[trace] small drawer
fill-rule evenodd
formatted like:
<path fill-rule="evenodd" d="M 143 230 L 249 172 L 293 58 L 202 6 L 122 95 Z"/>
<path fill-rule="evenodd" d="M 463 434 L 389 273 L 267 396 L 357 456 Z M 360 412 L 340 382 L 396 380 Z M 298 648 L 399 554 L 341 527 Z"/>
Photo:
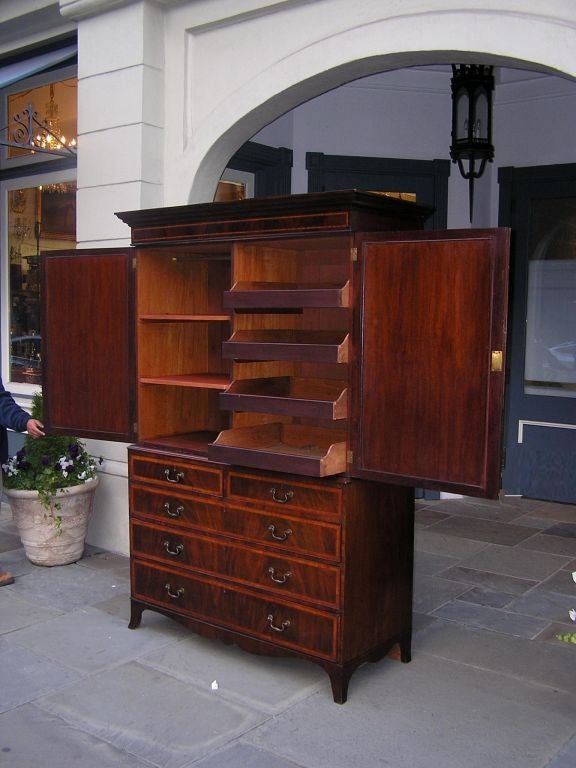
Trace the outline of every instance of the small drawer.
<path fill-rule="evenodd" d="M 195 527 L 212 531 L 222 530 L 225 518 L 224 509 L 217 499 L 211 500 L 185 493 L 176 493 L 170 488 L 153 488 L 130 483 L 130 515 L 149 518 L 162 524 L 171 523 L 186 527 Z"/>
<path fill-rule="evenodd" d="M 143 457 L 133 454 L 130 458 L 130 481 L 139 480 L 160 484 L 166 488 L 194 490 L 195 492 L 221 496 L 223 492 L 223 472 L 220 468 L 163 456 L 151 456 Z"/>
<path fill-rule="evenodd" d="M 273 506 L 278 509 L 300 509 L 321 515 L 328 515 L 341 518 L 342 488 L 338 485 L 306 483 L 295 481 L 291 478 L 257 475 L 231 470 L 229 476 L 228 498 L 251 502 L 255 501 Z"/>
<path fill-rule="evenodd" d="M 259 639 L 328 659 L 336 660 L 340 615 L 304 607 L 293 603 L 257 595 L 236 587 L 232 587 L 192 574 L 184 574 L 173 569 L 155 567 L 132 560 L 132 598 L 225 628 L 247 634 Z"/>
<path fill-rule="evenodd" d="M 185 534 L 179 531 L 133 522 L 131 526 L 131 549 L 133 556 L 157 560 L 165 564 L 176 564 L 183 567 L 241 582 L 250 586 L 335 608 L 340 606 L 340 571 L 338 567 L 312 563 L 296 558 L 269 553 L 224 541 Z"/>
<path fill-rule="evenodd" d="M 248 510 L 230 505 L 225 507 L 215 502 L 204 500 L 192 495 L 167 493 L 161 489 L 149 488 L 130 484 L 130 509 L 133 518 L 148 519 L 163 525 L 170 523 L 187 528 L 230 536 L 262 546 L 297 554 L 306 555 L 338 562 L 341 555 L 341 525 L 309 520 L 279 513 L 275 510 L 265 511 Z"/>

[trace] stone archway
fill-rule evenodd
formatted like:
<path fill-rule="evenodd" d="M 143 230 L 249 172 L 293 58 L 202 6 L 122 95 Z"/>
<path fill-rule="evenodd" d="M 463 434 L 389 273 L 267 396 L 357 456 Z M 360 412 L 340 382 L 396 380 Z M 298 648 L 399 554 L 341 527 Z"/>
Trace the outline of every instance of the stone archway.
<path fill-rule="evenodd" d="M 327 19 L 325 3 L 300 3 L 272 4 L 251 16 L 203 19 L 203 23 L 195 25 L 188 8 L 180 9 L 187 44 L 167 53 L 166 76 L 181 80 L 183 98 L 173 125 L 185 128 L 182 154 L 172 151 L 182 137 L 166 126 L 166 144 L 172 150 L 166 164 L 166 204 L 207 200 L 229 156 L 264 125 L 303 102 L 347 82 L 377 72 L 424 64 L 474 61 L 575 75 L 576 10 L 558 2 L 544 12 L 533 8 L 535 3 L 517 0 L 478 10 L 476 3 L 463 1 L 458 6 L 446 1 L 423 0 L 400 4 L 392 9 L 373 3 L 355 6 L 336 0 L 327 4 L 334 13 Z M 247 62 L 240 68 L 237 61 Z"/>

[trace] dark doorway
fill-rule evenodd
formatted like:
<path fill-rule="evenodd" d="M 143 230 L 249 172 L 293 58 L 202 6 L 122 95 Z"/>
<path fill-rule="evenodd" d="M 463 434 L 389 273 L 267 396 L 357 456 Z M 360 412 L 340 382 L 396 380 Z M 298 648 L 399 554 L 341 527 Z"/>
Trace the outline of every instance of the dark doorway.
<path fill-rule="evenodd" d="M 358 189 L 366 191 L 379 191 L 411 195 L 418 203 L 430 206 L 435 210 L 426 223 L 426 229 L 445 229 L 447 225 L 447 210 L 448 178 L 450 174 L 450 160 L 436 160 L 428 161 L 375 157 L 327 155 L 323 153 L 309 152 L 306 155 L 306 166 L 308 170 L 308 192 L 316 192 L 343 189 Z"/>
<path fill-rule="evenodd" d="M 506 452 L 503 486 L 506 492 L 534 498 L 571 503 L 576 502 L 576 164 L 566 165 L 500 169 L 500 225 L 512 227 L 512 289 L 509 337 L 509 369 L 507 405 Z"/>

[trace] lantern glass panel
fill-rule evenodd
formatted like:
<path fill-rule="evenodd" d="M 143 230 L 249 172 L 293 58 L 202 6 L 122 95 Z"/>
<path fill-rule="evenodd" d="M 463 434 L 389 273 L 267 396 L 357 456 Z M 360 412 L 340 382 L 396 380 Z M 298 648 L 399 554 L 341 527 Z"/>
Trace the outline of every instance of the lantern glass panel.
<path fill-rule="evenodd" d="M 468 138 L 468 127 L 469 105 L 468 93 L 464 90 L 460 90 L 456 103 L 456 134 L 455 139 L 458 141 L 466 141 Z"/>
<path fill-rule="evenodd" d="M 474 107 L 474 118 L 472 136 L 474 140 L 488 140 L 488 101 L 487 96 L 484 90 L 480 90 L 475 98 Z"/>

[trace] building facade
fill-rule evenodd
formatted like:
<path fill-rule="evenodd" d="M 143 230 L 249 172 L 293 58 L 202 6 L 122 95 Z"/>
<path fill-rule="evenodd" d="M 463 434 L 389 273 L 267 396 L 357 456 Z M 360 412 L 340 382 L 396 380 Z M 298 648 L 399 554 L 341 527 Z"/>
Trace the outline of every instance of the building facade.
<path fill-rule="evenodd" d="M 494 118 L 495 161 L 477 185 L 474 226 L 497 226 L 499 199 L 498 168 L 576 163 L 573 118 L 576 113 L 576 5 L 570 0 L 402 0 L 377 0 L 160 0 L 22 0 L 0 4 L 0 57 L 20 51 L 32 56 L 36 47 L 58 39 L 77 42 L 78 101 L 76 179 L 76 237 L 79 248 L 127 245 L 130 233 L 114 212 L 213 200 L 219 180 L 237 151 L 249 141 L 292 150 L 291 191 L 308 190 L 310 153 L 432 161 L 450 158 L 450 63 L 487 63 L 497 70 Z M 89 541 L 114 551 L 128 551 L 126 445 L 93 443 L 90 450 L 105 457 L 103 478 Z M 448 227 L 468 227 L 468 184 L 451 165 L 446 202 Z M 3 317 L 2 355 L 4 381 L 24 405 L 34 385 L 7 382 L 9 321 Z M 10 180 L 4 174 L 1 206 L 6 206 Z M 3 266 L 3 307 L 5 307 L 7 268 Z"/>

